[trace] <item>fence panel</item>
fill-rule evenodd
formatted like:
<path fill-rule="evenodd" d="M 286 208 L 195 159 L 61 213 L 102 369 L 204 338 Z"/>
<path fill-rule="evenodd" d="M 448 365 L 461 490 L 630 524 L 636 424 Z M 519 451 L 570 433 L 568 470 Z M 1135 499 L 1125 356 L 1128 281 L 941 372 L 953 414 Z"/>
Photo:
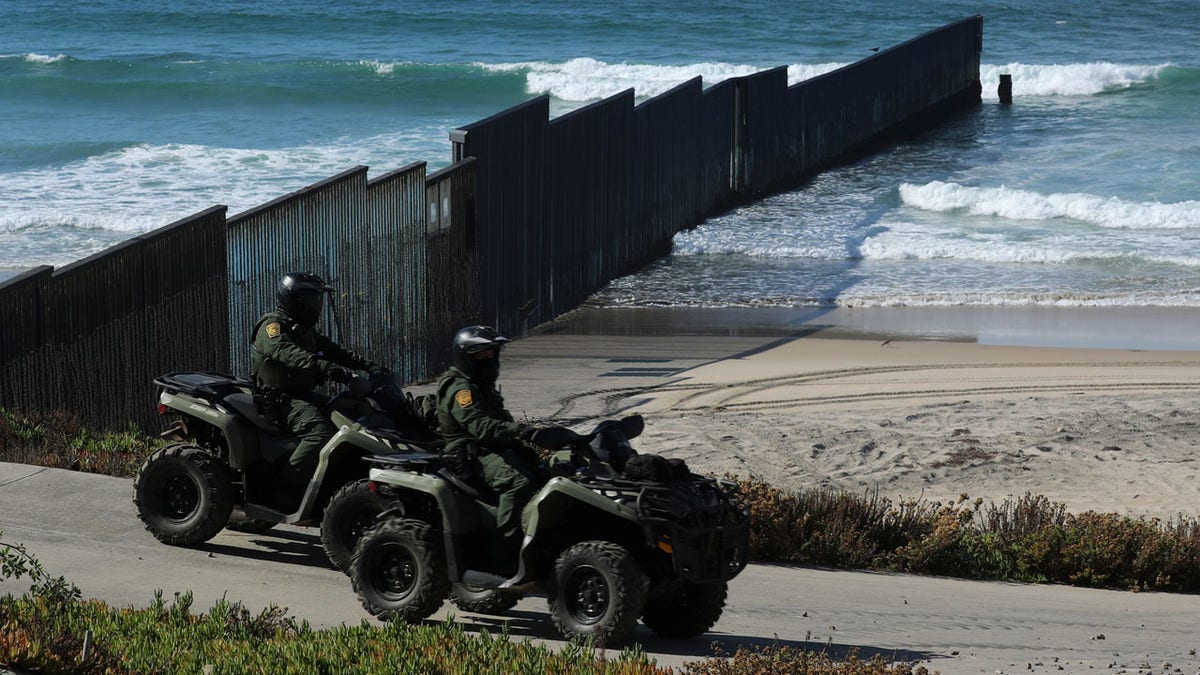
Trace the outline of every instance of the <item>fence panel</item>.
<path fill-rule="evenodd" d="M 141 361 L 151 378 L 170 371 L 229 371 L 228 276 L 225 240 L 226 206 L 217 206 L 137 238 L 142 244 L 144 293 L 147 315 L 147 346 Z"/>
<path fill-rule="evenodd" d="M 532 325 L 548 320 L 575 307 L 599 287 L 624 269 L 621 240 L 628 218 L 630 163 L 634 95 L 631 89 L 567 114 L 550 122 L 549 146 L 554 150 L 547 155 L 546 234 L 542 244 L 543 262 L 549 269 L 549 288 L 545 289 Z"/>
<path fill-rule="evenodd" d="M 705 184 L 703 204 L 703 214 L 707 216 L 724 211 L 737 202 L 741 179 L 738 175 L 735 159 L 741 121 L 736 108 L 738 93 L 738 80 L 730 79 L 713 85 L 703 92 L 702 101 L 703 117 L 702 122 L 703 136 L 701 140 L 702 156 L 701 168 Z"/>
<path fill-rule="evenodd" d="M 768 194 L 796 179 L 792 171 L 792 158 L 795 148 L 787 141 L 790 113 L 787 94 L 787 66 L 781 66 L 741 78 L 745 90 L 746 110 L 746 141 L 745 152 L 747 196 Z"/>
<path fill-rule="evenodd" d="M 538 310 L 546 285 L 543 278 L 543 265 L 536 244 L 544 240 L 543 210 L 549 107 L 549 96 L 542 96 L 450 133 L 456 159 L 476 157 L 477 225 L 477 245 L 488 254 L 480 258 L 480 298 L 483 321 L 510 335 L 522 335 L 533 311 Z"/>
<path fill-rule="evenodd" d="M 634 111 L 634 132 L 630 163 L 630 206 L 629 223 L 622 251 L 626 271 L 631 271 L 669 252 L 672 238 L 680 229 L 697 225 L 702 217 L 707 188 L 704 173 L 696 168 L 702 166 L 703 148 L 703 91 L 701 77 L 696 77 L 637 106 Z"/>
<path fill-rule="evenodd" d="M 428 231 L 426 237 L 428 251 L 425 276 L 422 282 L 427 294 L 424 318 L 417 334 L 424 346 L 426 357 L 424 364 L 425 377 L 433 377 L 450 365 L 450 346 L 453 335 L 461 327 L 482 322 L 483 310 L 480 297 L 480 254 L 476 216 L 476 160 L 467 159 L 430 175 L 426 182 Z"/>
<path fill-rule="evenodd" d="M 349 349 L 359 351 L 371 359 L 370 312 L 384 304 L 374 299 L 367 274 L 353 270 L 387 263 L 381 251 L 376 261 L 366 242 L 366 166 L 360 166 L 234 217 L 228 224 L 230 367 L 237 375 L 250 376 L 250 346 L 253 327 L 262 314 L 275 307 L 277 282 L 289 271 L 305 271 L 318 274 L 337 289 L 338 316 L 327 310 L 319 329 Z M 345 321 L 339 329 L 337 319 Z"/>
<path fill-rule="evenodd" d="M 40 266 L 0 284 L 0 305 L 4 310 L 4 320 L 0 322 L 0 405 L 9 408 L 40 409 L 39 398 L 46 388 L 43 382 L 44 372 L 38 353 L 45 343 L 43 323 L 47 290 L 53 270 L 51 266 Z"/>
<path fill-rule="evenodd" d="M 49 408 L 80 411 L 85 421 L 110 427 L 123 425 L 141 410 L 148 409 L 152 394 L 149 375 L 142 364 L 149 345 L 145 306 L 142 242 L 134 238 L 56 270 L 47 289 L 44 323 L 48 343 L 58 350 L 56 367 L 48 374 Z"/>
<path fill-rule="evenodd" d="M 371 283 L 382 303 L 372 357 L 391 367 L 402 382 L 410 382 L 425 376 L 426 347 L 423 330 L 426 289 L 425 178 L 426 162 L 417 162 L 369 181 L 367 185 L 369 248 L 374 255 L 384 254 L 388 261 L 384 264 L 370 265 Z"/>
<path fill-rule="evenodd" d="M 4 309 L 4 321 L 0 322 L 0 364 L 4 364 L 40 347 L 44 341 L 42 320 L 43 298 L 53 270 L 52 266 L 40 266 L 13 278 L 0 283 L 0 304 Z"/>

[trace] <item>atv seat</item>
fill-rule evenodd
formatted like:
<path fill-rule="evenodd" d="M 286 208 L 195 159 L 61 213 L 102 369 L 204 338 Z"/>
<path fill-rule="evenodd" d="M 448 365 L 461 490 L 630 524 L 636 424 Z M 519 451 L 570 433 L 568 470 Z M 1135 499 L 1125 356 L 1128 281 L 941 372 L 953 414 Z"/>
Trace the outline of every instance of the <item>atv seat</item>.
<path fill-rule="evenodd" d="M 221 401 L 260 429 L 267 432 L 276 434 L 287 433 L 268 418 L 259 412 L 251 394 L 236 393 L 225 396 Z"/>
<path fill-rule="evenodd" d="M 443 465 L 444 456 L 440 454 L 428 453 L 394 453 L 382 455 L 371 455 L 363 457 L 364 461 L 380 468 L 391 469 L 409 470 L 423 473 L 427 471 L 434 472 Z"/>
<path fill-rule="evenodd" d="M 466 495 L 477 501 L 494 506 L 498 504 L 498 497 L 493 491 L 487 490 L 481 491 L 464 480 L 445 464 L 446 455 L 430 453 L 395 453 L 384 455 L 367 456 L 362 459 L 369 464 L 382 468 L 435 474 L 445 480 L 454 490 Z"/>

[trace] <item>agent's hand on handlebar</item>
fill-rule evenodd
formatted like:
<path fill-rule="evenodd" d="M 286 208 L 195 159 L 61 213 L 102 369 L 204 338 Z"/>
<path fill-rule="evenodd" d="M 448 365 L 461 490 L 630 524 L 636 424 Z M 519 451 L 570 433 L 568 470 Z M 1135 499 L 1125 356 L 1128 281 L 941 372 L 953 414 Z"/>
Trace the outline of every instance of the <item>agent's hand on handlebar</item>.
<path fill-rule="evenodd" d="M 556 449 L 579 442 L 583 437 L 570 429 L 562 426 L 555 425 L 533 429 L 527 440 L 532 444 L 550 449 Z"/>
<path fill-rule="evenodd" d="M 338 366 L 336 366 L 329 369 L 327 373 L 328 378 L 332 381 L 344 384 L 350 382 L 354 376 L 353 372 L 348 369 Z"/>

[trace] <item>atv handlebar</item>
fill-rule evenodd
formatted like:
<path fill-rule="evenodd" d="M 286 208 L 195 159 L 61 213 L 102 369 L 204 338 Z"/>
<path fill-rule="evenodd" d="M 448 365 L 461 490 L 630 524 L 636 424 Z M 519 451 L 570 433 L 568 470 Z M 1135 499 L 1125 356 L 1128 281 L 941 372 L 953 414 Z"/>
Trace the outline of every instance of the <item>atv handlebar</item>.
<path fill-rule="evenodd" d="M 644 429 L 644 418 L 640 415 L 634 414 L 618 420 L 606 420 L 599 423 L 591 433 L 582 435 L 568 428 L 560 426 L 555 426 L 537 429 L 532 434 L 529 439 L 532 444 L 551 450 L 559 450 L 567 446 L 587 446 L 598 436 L 607 429 L 615 426 L 627 439 L 631 439 L 641 434 Z"/>

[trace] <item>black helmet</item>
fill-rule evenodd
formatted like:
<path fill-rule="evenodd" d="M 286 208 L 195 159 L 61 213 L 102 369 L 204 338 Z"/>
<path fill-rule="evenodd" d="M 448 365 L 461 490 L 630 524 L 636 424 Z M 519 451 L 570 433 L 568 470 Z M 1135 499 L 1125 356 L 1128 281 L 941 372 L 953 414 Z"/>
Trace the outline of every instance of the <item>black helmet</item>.
<path fill-rule="evenodd" d="M 454 365 L 470 378 L 494 382 L 499 373 L 499 353 L 509 340 L 492 327 L 477 325 L 461 328 L 456 334 L 453 341 L 452 360 Z M 480 359 L 474 355 L 492 349 L 491 358 Z"/>
<path fill-rule="evenodd" d="M 317 275 L 305 272 L 288 272 L 281 280 L 277 288 L 277 306 L 302 325 L 312 326 L 318 322 L 322 314 L 324 295 L 334 290 Z"/>

